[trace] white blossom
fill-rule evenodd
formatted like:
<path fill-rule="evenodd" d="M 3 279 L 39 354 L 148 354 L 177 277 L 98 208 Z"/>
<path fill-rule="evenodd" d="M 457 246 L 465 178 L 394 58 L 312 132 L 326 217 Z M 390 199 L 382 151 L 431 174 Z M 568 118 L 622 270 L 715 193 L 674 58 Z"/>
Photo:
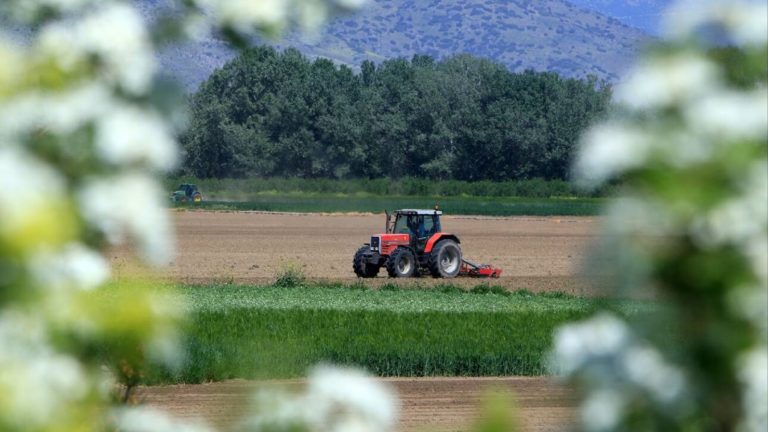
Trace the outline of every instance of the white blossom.
<path fill-rule="evenodd" d="M 53 93 L 30 93 L 12 100 L 0 107 L 0 123 L 8 125 L 0 133 L 11 139 L 38 129 L 44 129 L 52 133 L 67 135 L 89 124 L 96 124 L 95 146 L 98 156 L 107 163 L 114 165 L 128 165 L 143 163 L 150 167 L 165 171 L 175 167 L 178 157 L 177 148 L 171 127 L 155 112 L 118 102 L 107 88 L 96 83 L 81 85 L 67 92 Z"/>
<path fill-rule="evenodd" d="M 583 141 L 576 167 L 575 176 L 590 187 L 629 173 L 624 186 L 631 196 L 612 200 L 606 219 L 608 254 L 622 264 L 619 278 L 638 290 L 656 286 L 674 292 L 670 278 L 662 276 L 659 285 L 659 257 L 690 258 L 724 250 L 741 254 L 742 264 L 732 270 L 713 266 L 709 271 L 735 283 L 711 295 L 710 302 L 722 302 L 723 308 L 714 307 L 715 319 L 743 318 L 751 325 L 743 334 L 752 344 L 736 365 L 743 397 L 738 403 L 745 409 L 740 430 L 761 431 L 768 429 L 768 264 L 768 164 L 764 154 L 768 128 L 768 91 L 764 82 L 741 88 L 732 84 L 723 70 L 733 70 L 733 65 L 722 65 L 723 59 L 709 58 L 702 48 L 739 44 L 751 61 L 763 59 L 768 38 L 768 4 L 763 1 L 687 1 L 672 9 L 668 19 L 669 34 L 676 40 L 670 48 L 640 63 L 616 88 L 615 101 L 622 104 L 608 123 L 592 128 Z M 581 412 L 583 426 L 589 430 L 612 430 L 635 426 L 634 418 L 670 418 L 681 429 L 691 424 L 686 412 L 705 418 L 718 414 L 704 412 L 695 392 L 712 401 L 704 378 L 689 384 L 685 368 L 668 362 L 661 351 L 613 323 L 608 342 L 600 341 L 595 319 L 562 327 L 555 335 L 554 366 L 584 387 L 588 395 Z M 708 188 L 716 180 L 722 179 L 715 191 L 686 191 L 681 186 L 688 180 L 687 175 L 696 187 Z M 687 307 L 678 296 L 675 307 Z"/>
<path fill-rule="evenodd" d="M 3 126 L 0 135 L 8 138 L 15 138 L 37 129 L 41 129 L 54 134 L 67 135 L 92 122 L 100 116 L 111 111 L 114 107 L 114 101 L 108 89 L 97 83 L 88 83 L 57 93 L 31 91 L 15 98 L 0 106 L 0 122 Z"/>
<path fill-rule="evenodd" d="M 588 186 L 594 186 L 626 170 L 643 165 L 650 152 L 651 145 L 645 133 L 625 125 L 606 123 L 607 124 L 596 125 L 587 131 L 582 139 L 582 145 L 575 164 L 575 170 L 578 180 Z"/>
<path fill-rule="evenodd" d="M 670 235 L 678 226 L 678 222 L 661 203 L 655 202 L 637 197 L 625 196 L 615 199 L 607 208 L 605 212 L 605 230 L 615 235 L 655 237 Z"/>
<path fill-rule="evenodd" d="M 76 30 L 70 25 L 61 22 L 45 25 L 37 35 L 34 47 L 33 55 L 41 61 L 50 60 L 55 61 L 56 66 L 68 72 L 72 72 L 77 68 L 85 64 L 88 60 L 89 53 L 85 52 L 79 44 Z"/>
<path fill-rule="evenodd" d="M 625 323 L 614 316 L 607 313 L 602 313 L 582 323 L 568 324 L 557 329 L 554 336 L 554 352 L 557 370 L 568 376 L 581 368 L 588 362 L 603 357 L 607 357 L 615 355 L 626 347 L 630 340 L 630 334 Z"/>
<path fill-rule="evenodd" d="M 143 162 L 152 167 L 166 171 L 172 169 L 177 161 L 178 154 L 175 142 L 169 127 L 161 117 L 152 112 L 135 107 L 125 105 L 118 106 L 106 113 L 97 126 L 95 140 L 96 148 L 99 154 L 106 162 L 116 165 L 129 165 Z"/>
<path fill-rule="evenodd" d="M 615 88 L 615 101 L 628 107 L 636 109 L 648 109 L 665 107 L 675 103 L 694 100 L 710 90 L 714 86 L 718 85 L 719 76 L 717 68 L 708 60 L 698 54 L 688 53 L 676 53 L 678 54 L 655 57 L 645 60 L 630 71 L 627 77 Z"/>
<path fill-rule="evenodd" d="M 732 198 L 724 200 L 721 204 L 708 212 L 695 218 L 691 225 L 692 234 L 702 245 L 711 246 L 729 244 L 741 246 L 748 257 L 755 252 L 759 253 L 754 270 L 759 275 L 768 272 L 765 268 L 768 264 L 763 258 L 761 251 L 765 245 L 763 241 L 768 235 L 768 207 L 765 202 L 768 195 L 768 163 L 764 160 L 755 163 L 746 173 L 742 173 L 742 178 L 738 187 L 740 193 Z"/>
<path fill-rule="evenodd" d="M 184 34 L 189 40 L 196 41 L 200 41 L 209 36 L 211 32 L 211 24 L 209 19 L 202 13 L 194 13 L 187 17 L 187 18 L 183 23 L 183 30 Z"/>
<path fill-rule="evenodd" d="M 147 90 L 156 68 L 155 59 L 146 29 L 141 17 L 133 7 L 123 4 L 116 4 L 108 6 L 82 21 L 79 37 L 81 45 L 87 50 L 99 55 L 105 64 L 105 74 L 119 83 L 127 90 L 137 93 L 142 93 Z"/>
<path fill-rule="evenodd" d="M 0 98 L 4 97 L 4 93 L 13 89 L 18 82 L 22 79 L 24 62 L 22 54 L 17 47 L 5 38 L 0 35 Z"/>
<path fill-rule="evenodd" d="M 587 430 L 613 430 L 623 418 L 625 406 L 639 397 L 648 397 L 661 406 L 672 407 L 682 400 L 688 387 L 682 370 L 666 361 L 658 350 L 634 337 L 624 322 L 607 313 L 602 313 L 588 320 L 560 327 L 555 333 L 553 359 L 554 370 L 569 376 L 586 377 L 587 397 L 581 407 L 582 423 Z"/>
<path fill-rule="evenodd" d="M 99 232 L 112 245 L 131 240 L 152 263 L 166 263 L 172 248 L 171 223 L 162 191 L 149 172 L 172 169 L 178 159 L 171 121 L 148 107 L 156 66 L 150 34 L 132 2 L 103 0 L 10 0 L 0 3 L 0 13 L 24 20 L 42 19 L 28 43 L 15 47 L 0 35 L 0 260 L 14 263 L 12 272 L 0 274 L 0 290 L 23 281 L 24 296 L 6 295 L 0 314 L 0 426 L 14 430 L 63 430 L 104 426 L 125 432 L 206 431 L 204 426 L 180 423 L 153 409 L 107 409 L 115 377 L 65 352 L 49 339 L 49 334 L 61 339 L 70 352 L 84 352 L 77 335 L 111 337 L 109 325 L 97 314 L 88 314 L 90 293 L 80 294 L 78 290 L 94 290 L 109 278 L 109 267 L 104 257 L 84 243 L 100 245 Z M 354 371 L 325 368 L 312 373 L 305 396 L 284 408 L 308 425 L 330 431 L 360 430 L 385 431 L 393 429 L 396 410 L 392 396 L 379 384 Z M 260 28 L 279 29 L 289 20 L 315 25 L 328 12 L 326 2 L 315 2 L 295 13 L 300 2 L 292 0 L 199 0 L 222 22 L 244 32 Z M 146 299 L 153 319 L 134 334 L 148 359 L 175 366 L 181 361 L 180 334 L 175 325 L 183 309 L 165 297 L 149 295 Z M 199 12 L 195 21 L 184 25 L 187 35 L 204 33 L 211 28 Z M 363 0 L 335 0 L 336 7 L 357 7 Z"/>
<path fill-rule="evenodd" d="M 692 128 L 657 131 L 647 130 L 648 138 L 653 141 L 652 156 L 653 163 L 660 165 L 666 165 L 673 169 L 683 169 L 700 164 L 705 164 L 711 159 L 718 149 L 720 142 L 714 139 L 715 134 L 707 134 L 702 130 Z"/>
<path fill-rule="evenodd" d="M 0 394 L 13 396 L 4 398 L 0 406 L 0 419 L 21 430 L 40 428 L 53 422 L 59 417 L 66 414 L 69 404 L 84 397 L 87 391 L 87 381 L 85 372 L 77 360 L 69 356 L 55 353 L 49 345 L 45 335 L 44 324 L 38 320 L 18 313 L 4 312 L 0 318 Z"/>
<path fill-rule="evenodd" d="M 146 351 L 148 356 L 152 361 L 166 365 L 173 368 L 181 366 L 183 359 L 182 334 L 175 324 L 183 319 L 183 304 L 175 297 L 171 295 L 156 295 L 152 298 L 150 306 L 152 311 L 152 315 L 159 318 L 155 324 L 153 331 L 146 343 L 147 348 Z"/>
<path fill-rule="evenodd" d="M 76 11 L 100 2 L 111 1 L 109 0 L 7 0 L 12 11 L 19 19 L 26 20 L 31 19 L 40 13 L 50 10 L 57 11 L 61 13 L 66 13 Z"/>
<path fill-rule="evenodd" d="M 744 251 L 750 261 L 751 266 L 757 277 L 760 285 L 764 287 L 768 287 L 768 236 L 753 237 L 744 247 Z"/>
<path fill-rule="evenodd" d="M 685 380 L 682 373 L 676 368 L 666 363 L 659 352 L 655 349 L 647 345 L 637 345 L 629 348 L 621 354 L 621 362 L 627 377 L 637 386 L 648 390 L 651 395 L 662 403 L 669 404 L 681 396 L 685 387 Z"/>
<path fill-rule="evenodd" d="M 696 220 L 692 226 L 694 237 L 704 246 L 715 246 L 727 243 L 734 244 L 742 243 L 750 240 L 750 236 L 764 234 L 765 220 L 762 216 L 768 216 L 763 210 L 765 202 L 752 200 L 747 197 L 736 197 L 725 202 L 712 211 Z"/>
<path fill-rule="evenodd" d="M 745 415 L 739 429 L 742 431 L 757 432 L 768 430 L 768 346 L 762 345 L 753 348 L 748 352 L 741 356 L 738 367 L 738 377 L 743 387 L 744 396 Z"/>
<path fill-rule="evenodd" d="M 212 430 L 205 425 L 199 422 L 194 423 L 181 421 L 172 417 L 165 413 L 156 409 L 144 407 L 134 407 L 114 410 L 114 424 L 117 430 L 124 432 L 206 432 Z"/>
<path fill-rule="evenodd" d="M 14 146 L 0 147 L 0 204 L 0 238 L 13 236 L 23 232 L 29 225 L 33 221 L 40 216 L 39 212 L 45 212 L 49 210 L 51 201 L 64 194 L 63 179 L 53 168 L 24 151 Z"/>
<path fill-rule="evenodd" d="M 76 359 L 64 355 L 46 354 L 23 359 L 19 359 L 19 363 L 2 364 L 0 374 L 0 387 L 4 394 L 14 395 L 11 402 L 3 407 L 9 411 L 4 417 L 22 428 L 40 426 L 51 423 L 56 421 L 56 417 L 66 413 L 67 404 L 84 397 L 87 390 L 86 376 L 80 364 Z"/>
<path fill-rule="evenodd" d="M 744 285 L 736 287 L 730 290 L 727 295 L 726 301 L 729 308 L 735 315 L 749 320 L 756 329 L 758 329 L 763 340 L 768 340 L 768 285 L 762 281 L 755 285 Z"/>
<path fill-rule="evenodd" d="M 33 276 L 41 287 L 52 290 L 62 290 L 68 288 L 88 290 L 95 288 L 104 283 L 109 278 L 110 272 L 109 266 L 106 260 L 101 254 L 78 243 L 71 243 L 66 245 L 59 251 L 47 251 L 38 253 L 30 259 L 30 269 Z"/>
<path fill-rule="evenodd" d="M 759 46 L 768 42 L 768 23 L 765 18 L 768 14 L 768 4 L 759 0 L 687 0 L 679 1 L 669 8 L 664 18 L 663 25 L 665 34 L 669 37 L 683 40 L 702 31 L 706 31 L 715 24 L 720 24 L 722 32 L 715 34 L 714 37 L 727 35 L 731 41 L 743 46 Z"/>
<path fill-rule="evenodd" d="M 261 389 L 254 394 L 252 400 L 254 408 L 250 411 L 250 415 L 244 421 L 242 430 L 255 431 L 267 430 L 274 431 L 307 428 L 305 416 L 304 398 L 287 392 L 278 388 L 271 387 Z"/>
<path fill-rule="evenodd" d="M 136 173 L 127 173 L 104 179 L 95 178 L 86 182 L 78 193 L 78 200 L 84 216 L 89 223 L 104 233 L 108 241 L 113 244 L 121 244 L 130 237 L 136 240 L 140 250 L 149 261 L 158 264 L 166 263 L 170 258 L 172 247 L 171 222 L 164 204 L 163 195 L 158 185 L 152 178 Z"/>
<path fill-rule="evenodd" d="M 587 431 L 606 431 L 615 429 L 622 417 L 626 402 L 624 395 L 620 391 L 612 390 L 600 390 L 589 395 L 586 400 L 582 403 L 580 410 L 580 415 L 582 423 Z"/>
<path fill-rule="evenodd" d="M 268 27 L 272 26 L 279 27 L 285 22 L 288 17 L 289 0 L 261 0 L 257 1 L 247 0 L 201 0 L 199 1 L 211 10 L 216 18 L 223 24 L 230 26 L 241 32 L 246 32 L 251 31 L 255 27 L 263 26 Z"/>
<path fill-rule="evenodd" d="M 350 430 L 385 431 L 393 430 L 397 416 L 397 408 L 396 399 L 389 389 L 360 371 L 354 369 L 325 366 L 318 366 L 312 370 L 308 378 L 307 399 L 308 418 L 313 430 L 345 431 Z M 356 424 L 363 428 L 350 428 Z M 323 425 L 331 427 L 322 428 Z"/>
<path fill-rule="evenodd" d="M 47 345 L 47 336 L 45 322 L 39 318 L 26 315 L 14 309 L 8 307 L 0 312 L 0 344 L 3 348 L 0 352 L 0 362 L 7 362 L 12 359 L 35 355 L 49 351 Z"/>
<path fill-rule="evenodd" d="M 369 0 L 334 0 L 335 4 L 343 8 L 353 10 L 359 9 L 368 4 Z"/>
<path fill-rule="evenodd" d="M 350 10 L 358 9 L 366 4 L 369 0 L 333 0 L 329 1 L 309 0 L 305 1 L 289 0 L 262 0 L 258 1 L 244 0 L 198 0 L 199 4 L 212 13 L 220 23 L 231 27 L 241 32 L 247 32 L 259 27 L 282 29 L 288 20 L 295 20 L 306 30 L 314 31 L 318 26 L 329 17 L 329 3 L 341 9 Z"/>
<path fill-rule="evenodd" d="M 684 115 L 689 127 L 703 137 L 716 138 L 730 144 L 734 140 L 764 139 L 768 133 L 768 90 L 762 85 L 760 88 L 747 92 L 725 91 L 713 91 L 694 103 L 688 104 L 684 107 Z"/>
<path fill-rule="evenodd" d="M 258 412 L 246 421 L 246 430 L 294 430 L 298 428 L 311 431 L 340 432 L 365 431 L 374 432 L 392 431 L 396 425 L 398 406 L 394 395 L 389 388 L 355 369 L 318 366 L 311 371 L 308 377 L 305 391 L 297 396 L 271 390 L 257 393 L 255 401 Z"/>
<path fill-rule="evenodd" d="M 298 3 L 298 19 L 305 31 L 310 31 L 309 35 L 312 39 L 317 37 L 316 31 L 320 26 L 324 22 L 327 20 L 329 12 L 328 7 L 324 2 L 312 1 L 307 1 Z"/>
<path fill-rule="evenodd" d="M 132 93 L 141 94 L 147 91 L 156 68 L 156 63 L 149 37 L 145 28 L 141 17 L 133 7 L 122 3 L 105 3 L 75 23 L 56 22 L 43 28 L 38 41 L 39 52 L 54 58 L 65 68 L 73 68 L 94 56 L 98 58 L 98 75 L 110 84 L 118 86 Z"/>

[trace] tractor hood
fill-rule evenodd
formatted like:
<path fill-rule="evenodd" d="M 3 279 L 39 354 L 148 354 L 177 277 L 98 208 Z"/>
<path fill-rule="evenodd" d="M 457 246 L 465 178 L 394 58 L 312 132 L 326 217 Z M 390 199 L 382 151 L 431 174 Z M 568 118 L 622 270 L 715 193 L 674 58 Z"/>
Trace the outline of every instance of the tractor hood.
<path fill-rule="evenodd" d="M 373 252 L 377 252 L 382 255 L 388 255 L 399 246 L 405 246 L 410 244 L 410 234 L 397 234 L 383 233 L 372 236 L 370 245 Z"/>

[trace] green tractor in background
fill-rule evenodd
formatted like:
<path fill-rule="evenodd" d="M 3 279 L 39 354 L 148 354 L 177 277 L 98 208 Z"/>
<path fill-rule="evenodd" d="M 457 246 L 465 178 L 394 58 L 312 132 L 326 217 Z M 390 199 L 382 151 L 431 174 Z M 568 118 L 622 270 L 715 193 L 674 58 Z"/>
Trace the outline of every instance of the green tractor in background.
<path fill-rule="evenodd" d="M 171 194 L 171 200 L 175 203 L 198 203 L 202 202 L 202 194 L 198 190 L 196 185 L 192 184 L 182 184 Z"/>

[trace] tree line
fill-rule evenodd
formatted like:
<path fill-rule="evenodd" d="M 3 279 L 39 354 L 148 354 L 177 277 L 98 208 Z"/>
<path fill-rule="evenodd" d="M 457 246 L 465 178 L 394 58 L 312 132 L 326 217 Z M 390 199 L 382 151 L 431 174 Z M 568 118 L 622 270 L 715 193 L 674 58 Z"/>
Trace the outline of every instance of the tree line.
<path fill-rule="evenodd" d="M 483 180 L 566 179 L 576 143 L 585 127 L 606 111 L 612 93 L 609 85 L 594 78 L 569 80 L 549 71 L 513 73 L 498 63 L 461 54 L 441 61 L 422 55 L 375 64 L 365 60 L 358 71 L 323 58 L 310 60 L 294 48 L 279 52 L 270 47 L 253 47 L 214 72 L 190 98 L 191 124 L 181 141 L 186 155 L 182 173 L 202 178 L 281 177 L 323 178 L 394 178 L 409 177 L 474 181 Z"/>

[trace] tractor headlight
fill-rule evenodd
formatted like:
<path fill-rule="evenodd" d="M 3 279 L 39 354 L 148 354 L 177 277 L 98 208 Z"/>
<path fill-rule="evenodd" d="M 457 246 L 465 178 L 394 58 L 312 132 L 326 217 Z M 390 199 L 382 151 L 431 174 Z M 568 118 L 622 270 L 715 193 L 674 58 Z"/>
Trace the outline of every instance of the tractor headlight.
<path fill-rule="evenodd" d="M 378 252 L 380 247 L 380 237 L 376 236 L 371 237 L 370 247 L 371 251 Z"/>

